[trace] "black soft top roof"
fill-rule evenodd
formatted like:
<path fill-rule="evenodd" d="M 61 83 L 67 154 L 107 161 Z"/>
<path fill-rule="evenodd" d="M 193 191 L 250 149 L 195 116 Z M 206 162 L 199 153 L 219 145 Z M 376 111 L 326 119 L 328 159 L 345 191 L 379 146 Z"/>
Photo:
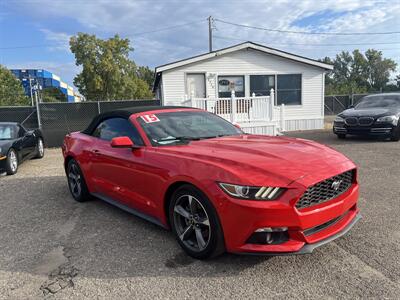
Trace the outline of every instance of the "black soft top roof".
<path fill-rule="evenodd" d="M 127 119 L 133 114 L 144 112 L 159 110 L 176 109 L 194 109 L 190 107 L 176 106 L 140 106 L 138 107 L 132 107 L 121 109 L 116 110 L 102 113 L 96 116 L 85 130 L 81 131 L 82 133 L 87 134 L 91 134 L 98 124 L 104 120 L 115 117 L 118 117 Z"/>

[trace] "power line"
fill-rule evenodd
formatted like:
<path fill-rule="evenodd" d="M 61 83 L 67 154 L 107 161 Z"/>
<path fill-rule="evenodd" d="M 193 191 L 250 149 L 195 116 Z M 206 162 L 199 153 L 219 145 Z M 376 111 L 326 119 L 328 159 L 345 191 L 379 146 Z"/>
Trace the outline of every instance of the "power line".
<path fill-rule="evenodd" d="M 254 41 L 260 43 L 264 43 L 273 45 L 292 46 L 352 46 L 373 45 L 387 45 L 400 44 L 400 40 L 399 42 L 385 42 L 379 43 L 381 42 L 373 43 L 346 43 L 338 44 L 340 43 L 330 44 L 320 44 L 300 43 L 278 43 L 272 42 L 258 41 Z M 213 37 L 218 39 L 242 41 L 243 42 L 247 40 L 243 39 L 242 39 L 231 37 L 218 36 L 214 35 Z"/>
<path fill-rule="evenodd" d="M 354 35 L 384 35 L 399 34 L 400 32 L 400 31 L 384 32 L 345 32 L 347 33 L 339 32 L 319 32 L 301 31 L 285 30 L 266 28 L 261 27 L 242 24 L 235 23 L 219 19 L 213 19 L 217 22 L 218 22 L 235 26 L 266 31 L 272 32 L 285 33 L 295 34 L 316 35 L 341 35 L 345 36 Z"/>

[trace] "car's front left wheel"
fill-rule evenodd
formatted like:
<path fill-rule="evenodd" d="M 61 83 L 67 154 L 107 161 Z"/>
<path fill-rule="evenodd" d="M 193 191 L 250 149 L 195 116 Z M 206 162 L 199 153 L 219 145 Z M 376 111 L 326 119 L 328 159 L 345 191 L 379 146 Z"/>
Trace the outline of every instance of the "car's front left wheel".
<path fill-rule="evenodd" d="M 395 128 L 393 129 L 390 137 L 391 141 L 399 141 L 400 139 L 400 124 Z"/>
<path fill-rule="evenodd" d="M 208 198 L 199 190 L 193 186 L 189 185 L 182 185 L 173 195 L 169 207 L 169 218 L 172 230 L 174 233 L 178 242 L 185 252 L 191 256 L 198 259 L 204 259 L 217 256 L 225 251 L 223 233 L 216 211 Z"/>

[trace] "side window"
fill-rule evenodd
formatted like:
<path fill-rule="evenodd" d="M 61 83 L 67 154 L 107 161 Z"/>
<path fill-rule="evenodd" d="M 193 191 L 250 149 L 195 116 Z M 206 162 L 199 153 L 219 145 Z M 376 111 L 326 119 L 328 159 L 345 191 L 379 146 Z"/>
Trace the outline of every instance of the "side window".
<path fill-rule="evenodd" d="M 98 125 L 92 133 L 92 136 L 105 140 L 110 141 L 115 137 L 127 136 L 130 137 L 133 142 L 137 145 L 143 145 L 143 142 L 136 128 L 131 124 L 129 120 L 122 118 L 111 118 L 107 119 L 100 123 Z"/>

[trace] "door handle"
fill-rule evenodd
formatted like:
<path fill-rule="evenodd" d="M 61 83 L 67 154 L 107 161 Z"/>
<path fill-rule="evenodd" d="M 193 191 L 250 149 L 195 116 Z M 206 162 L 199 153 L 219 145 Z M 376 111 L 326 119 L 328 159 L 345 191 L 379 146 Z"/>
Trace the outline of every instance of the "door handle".
<path fill-rule="evenodd" d="M 96 149 L 94 149 L 93 148 L 92 153 L 96 154 L 100 154 L 100 151 Z"/>

